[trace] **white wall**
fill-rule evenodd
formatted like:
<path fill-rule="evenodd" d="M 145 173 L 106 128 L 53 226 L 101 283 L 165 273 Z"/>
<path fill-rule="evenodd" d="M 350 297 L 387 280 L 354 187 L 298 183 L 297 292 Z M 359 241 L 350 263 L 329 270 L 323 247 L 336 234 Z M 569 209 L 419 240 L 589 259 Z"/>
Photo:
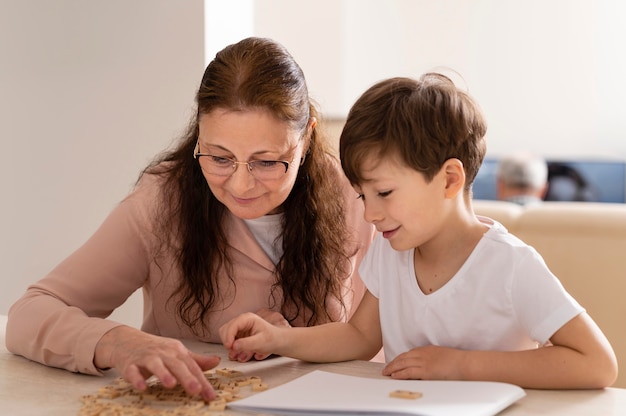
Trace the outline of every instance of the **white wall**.
<path fill-rule="evenodd" d="M 142 168 L 181 133 L 193 113 L 195 92 L 204 68 L 203 49 L 203 0 L 167 1 L 141 0 L 0 0 L 0 178 L 2 197 L 0 208 L 0 314 L 6 314 L 10 306 L 24 291 L 27 285 L 39 279 L 87 239 L 119 200 L 130 190 Z M 121 310 L 122 319 L 133 324 L 140 322 L 140 316 Z M 139 308 L 136 302 L 128 307 L 135 311 Z"/>
<path fill-rule="evenodd" d="M 462 75 L 470 91 L 483 107 L 489 121 L 488 146 L 490 154 L 501 154 L 519 148 L 536 151 L 547 156 L 588 156 L 626 159 L 626 106 L 623 99 L 626 94 L 626 55 L 621 51 L 626 34 L 626 3 L 618 0 L 318 0 L 309 7 L 290 0 L 255 0 L 255 33 L 281 40 L 301 64 L 309 81 L 310 88 L 328 117 L 343 118 L 356 98 L 374 82 L 387 77 L 400 75 L 415 76 L 439 66 L 452 68 Z"/>

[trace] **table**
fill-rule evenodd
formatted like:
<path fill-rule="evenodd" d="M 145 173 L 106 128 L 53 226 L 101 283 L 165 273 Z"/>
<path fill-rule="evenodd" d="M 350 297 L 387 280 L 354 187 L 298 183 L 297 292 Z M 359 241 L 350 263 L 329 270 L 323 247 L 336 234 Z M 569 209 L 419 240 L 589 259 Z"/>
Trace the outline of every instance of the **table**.
<path fill-rule="evenodd" d="M 0 315 L 0 408 L 3 414 L 16 416 L 57 415 L 76 415 L 81 407 L 80 396 L 96 393 L 99 388 L 112 382 L 118 375 L 114 370 L 108 372 L 102 377 L 71 373 L 67 371 L 44 366 L 8 352 L 5 346 L 5 336 L 6 316 Z M 614 416 L 626 414 L 626 389 L 609 388 L 600 390 L 562 391 L 540 390 L 526 390 L 526 396 L 499 414 L 503 416 L 542 415 L 553 415 L 584 416 L 593 415 Z M 382 364 L 364 361 L 356 361 L 328 364 L 319 364 L 307 363 L 284 357 L 273 358 L 262 362 L 238 363 L 229 361 L 222 345 L 194 342 L 185 342 L 194 351 L 216 354 L 222 357 L 221 367 L 227 367 L 260 376 L 271 388 L 292 380 L 313 370 L 321 370 L 344 374 L 376 378 L 383 378 L 381 374 Z M 242 413 L 228 410 L 220 413 L 227 415 L 250 415 L 250 413 Z"/>

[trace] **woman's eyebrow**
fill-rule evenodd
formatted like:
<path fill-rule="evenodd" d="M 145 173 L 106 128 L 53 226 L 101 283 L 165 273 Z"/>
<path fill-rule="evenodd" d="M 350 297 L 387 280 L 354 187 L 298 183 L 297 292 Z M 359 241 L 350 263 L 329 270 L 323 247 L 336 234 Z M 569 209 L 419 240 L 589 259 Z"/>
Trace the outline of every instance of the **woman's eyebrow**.
<path fill-rule="evenodd" d="M 257 156 L 274 153 L 275 154 L 284 155 L 286 152 L 270 150 L 261 150 L 251 154 L 251 156 Z M 235 154 L 232 151 L 225 147 L 217 144 L 211 144 L 203 143 L 200 139 L 200 142 L 203 146 L 216 148 L 225 152 L 227 152 L 231 154 Z M 291 149 L 287 149 L 287 153 L 289 150 Z"/>

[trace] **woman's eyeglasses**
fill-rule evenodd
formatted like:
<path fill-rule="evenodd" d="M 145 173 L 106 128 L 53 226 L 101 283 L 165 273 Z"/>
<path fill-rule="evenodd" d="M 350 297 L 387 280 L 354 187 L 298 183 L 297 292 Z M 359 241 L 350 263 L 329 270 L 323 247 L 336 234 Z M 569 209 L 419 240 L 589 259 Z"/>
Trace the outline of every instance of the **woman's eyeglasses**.
<path fill-rule="evenodd" d="M 193 157 L 202 163 L 202 169 L 208 174 L 223 177 L 229 177 L 234 173 L 239 165 L 246 165 L 249 173 L 259 180 L 271 180 L 280 179 L 288 170 L 291 162 L 280 160 L 254 160 L 246 162 L 241 162 L 230 158 L 204 153 L 200 153 L 200 145 L 197 141 L 194 151 Z"/>

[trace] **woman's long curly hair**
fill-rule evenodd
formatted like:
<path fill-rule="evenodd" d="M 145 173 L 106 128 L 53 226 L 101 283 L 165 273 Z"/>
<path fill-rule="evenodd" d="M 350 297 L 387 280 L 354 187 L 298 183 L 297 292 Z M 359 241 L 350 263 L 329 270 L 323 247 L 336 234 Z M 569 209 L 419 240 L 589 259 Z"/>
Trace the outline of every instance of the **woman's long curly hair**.
<path fill-rule="evenodd" d="M 174 250 L 183 277 L 174 295 L 178 295 L 177 310 L 182 320 L 197 334 L 207 332 L 204 325 L 217 301 L 226 301 L 220 289 L 234 282 L 233 269 L 224 226 L 228 210 L 211 192 L 193 153 L 198 136 L 198 118 L 218 108 L 236 111 L 251 109 L 267 109 L 278 118 L 286 121 L 296 130 L 306 132 L 311 118 L 319 115 L 310 99 L 303 72 L 284 47 L 271 40 L 262 38 L 247 38 L 220 51 L 206 69 L 196 96 L 197 113 L 177 147 L 154 160 L 142 173 L 161 175 L 164 184 L 158 209 L 156 231 L 163 250 Z M 270 303 L 275 293 L 282 292 L 281 312 L 290 323 L 298 318 L 308 326 L 337 319 L 328 312 L 328 302 L 334 299 L 345 309 L 342 299 L 342 281 L 350 271 L 350 253 L 339 174 L 336 160 L 317 129 L 313 129 L 308 142 L 308 150 L 290 195 L 282 205 L 283 219 L 282 245 L 283 254 L 278 263 L 272 293 L 267 296 Z M 220 270 L 231 282 L 220 282 Z"/>

